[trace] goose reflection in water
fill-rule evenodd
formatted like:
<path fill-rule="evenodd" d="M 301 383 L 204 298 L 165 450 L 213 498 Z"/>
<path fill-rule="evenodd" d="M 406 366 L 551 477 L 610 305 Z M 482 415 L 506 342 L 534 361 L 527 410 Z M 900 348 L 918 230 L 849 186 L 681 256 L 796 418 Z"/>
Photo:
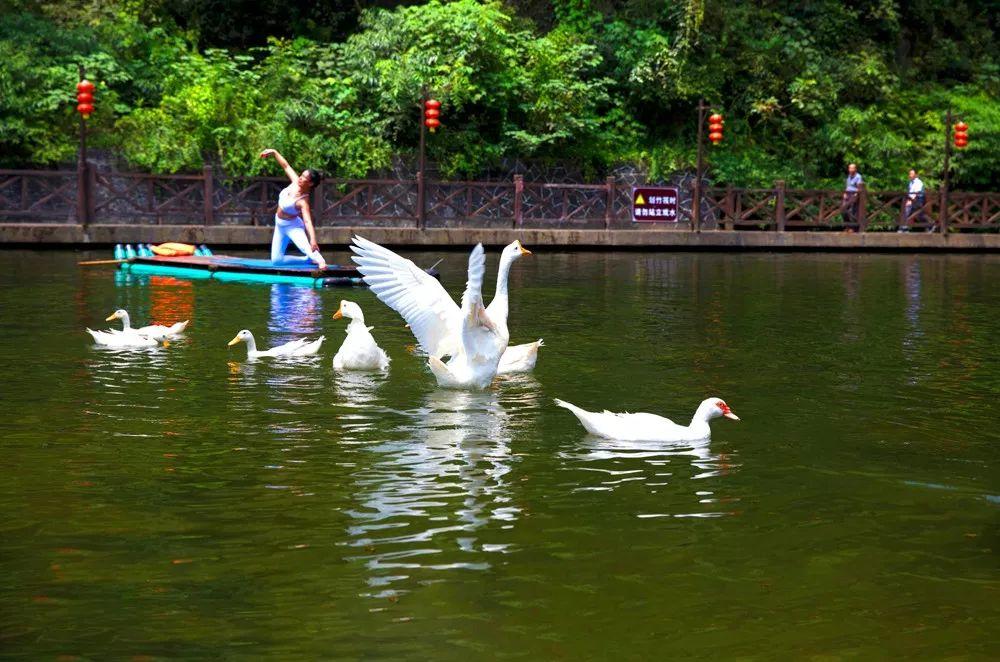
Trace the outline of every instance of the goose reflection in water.
<path fill-rule="evenodd" d="M 427 579 L 426 573 L 460 569 L 487 569 L 490 565 L 489 554 L 509 551 L 509 547 L 496 539 L 487 542 L 480 539 L 485 536 L 499 536 L 517 520 L 520 511 L 512 502 L 507 474 L 511 471 L 511 433 L 508 414 L 494 392 L 435 391 L 427 394 L 424 406 L 412 412 L 412 422 L 404 439 L 382 442 L 368 449 L 377 455 L 358 473 L 359 507 L 348 514 L 358 522 L 348 529 L 354 540 L 346 544 L 364 549 L 364 553 L 352 558 L 364 561 L 372 574 L 367 583 L 372 587 L 383 587 L 420 573 L 420 579 Z"/>

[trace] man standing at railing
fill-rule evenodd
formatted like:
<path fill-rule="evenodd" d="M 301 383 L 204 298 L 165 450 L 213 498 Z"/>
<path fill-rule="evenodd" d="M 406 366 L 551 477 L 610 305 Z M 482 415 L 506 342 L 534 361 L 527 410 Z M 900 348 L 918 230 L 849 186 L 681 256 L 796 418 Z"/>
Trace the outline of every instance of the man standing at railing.
<path fill-rule="evenodd" d="M 908 232 L 912 223 L 911 219 L 915 214 L 917 217 L 917 222 L 927 222 L 927 217 L 924 211 L 924 207 L 926 203 L 926 197 L 924 184 L 917 175 L 917 171 L 911 168 L 908 174 L 909 178 L 908 193 L 904 207 L 904 212 L 905 224 L 899 228 L 898 232 Z M 927 226 L 927 232 L 933 232 L 936 225 L 932 222 Z"/>
<path fill-rule="evenodd" d="M 842 197 L 842 201 L 840 213 L 843 220 L 844 225 L 853 224 L 857 224 L 858 212 L 858 191 L 863 182 L 862 177 L 858 171 L 856 164 L 852 163 L 848 165 L 848 175 L 846 179 L 845 190 Z"/>

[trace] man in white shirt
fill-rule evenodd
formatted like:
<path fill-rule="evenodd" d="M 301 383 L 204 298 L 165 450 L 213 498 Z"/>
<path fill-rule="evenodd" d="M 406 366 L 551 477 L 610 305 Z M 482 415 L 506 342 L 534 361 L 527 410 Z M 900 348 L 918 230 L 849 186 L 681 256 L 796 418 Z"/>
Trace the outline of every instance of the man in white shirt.
<path fill-rule="evenodd" d="M 923 209 L 926 202 L 926 197 L 924 184 L 919 178 L 915 169 L 909 169 L 909 177 L 908 192 L 904 207 L 904 212 L 905 224 L 899 228 L 899 232 L 906 232 L 910 231 L 911 219 L 915 214 L 917 222 L 925 223 L 929 221 L 927 216 Z M 932 220 L 927 227 L 927 232 L 934 232 L 935 226 Z"/>

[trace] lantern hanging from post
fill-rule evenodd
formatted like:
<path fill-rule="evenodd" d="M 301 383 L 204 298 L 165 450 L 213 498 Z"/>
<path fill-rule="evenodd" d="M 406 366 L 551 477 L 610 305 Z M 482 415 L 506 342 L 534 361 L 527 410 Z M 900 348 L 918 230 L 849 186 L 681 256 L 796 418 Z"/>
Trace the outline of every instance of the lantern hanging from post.
<path fill-rule="evenodd" d="M 440 120 L 440 111 L 441 103 L 434 99 L 427 99 L 424 104 L 425 110 L 424 114 L 425 118 L 424 123 L 432 133 L 441 125 Z"/>
<path fill-rule="evenodd" d="M 962 121 L 958 121 L 954 126 L 954 132 L 953 134 L 955 147 L 960 149 L 965 148 L 968 144 L 968 124 Z"/>
<path fill-rule="evenodd" d="M 722 115 L 714 112 L 709 118 L 709 139 L 713 144 L 717 145 L 723 141 L 723 134 L 724 120 Z"/>
<path fill-rule="evenodd" d="M 77 84 L 77 112 L 81 114 L 84 119 L 88 119 L 90 115 L 94 112 L 94 108 L 93 104 L 94 98 L 93 94 L 95 87 L 93 83 L 88 80 L 84 79 Z"/>

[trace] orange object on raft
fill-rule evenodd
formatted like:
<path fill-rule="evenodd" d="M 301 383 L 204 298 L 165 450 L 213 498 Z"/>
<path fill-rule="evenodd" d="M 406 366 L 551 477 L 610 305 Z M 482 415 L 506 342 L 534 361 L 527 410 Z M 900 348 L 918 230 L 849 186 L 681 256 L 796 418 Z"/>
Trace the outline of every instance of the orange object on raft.
<path fill-rule="evenodd" d="M 166 257 L 183 256 L 190 256 L 195 254 L 196 246 L 192 245 L 175 242 L 169 242 L 150 247 L 152 252 L 157 255 Z"/>

